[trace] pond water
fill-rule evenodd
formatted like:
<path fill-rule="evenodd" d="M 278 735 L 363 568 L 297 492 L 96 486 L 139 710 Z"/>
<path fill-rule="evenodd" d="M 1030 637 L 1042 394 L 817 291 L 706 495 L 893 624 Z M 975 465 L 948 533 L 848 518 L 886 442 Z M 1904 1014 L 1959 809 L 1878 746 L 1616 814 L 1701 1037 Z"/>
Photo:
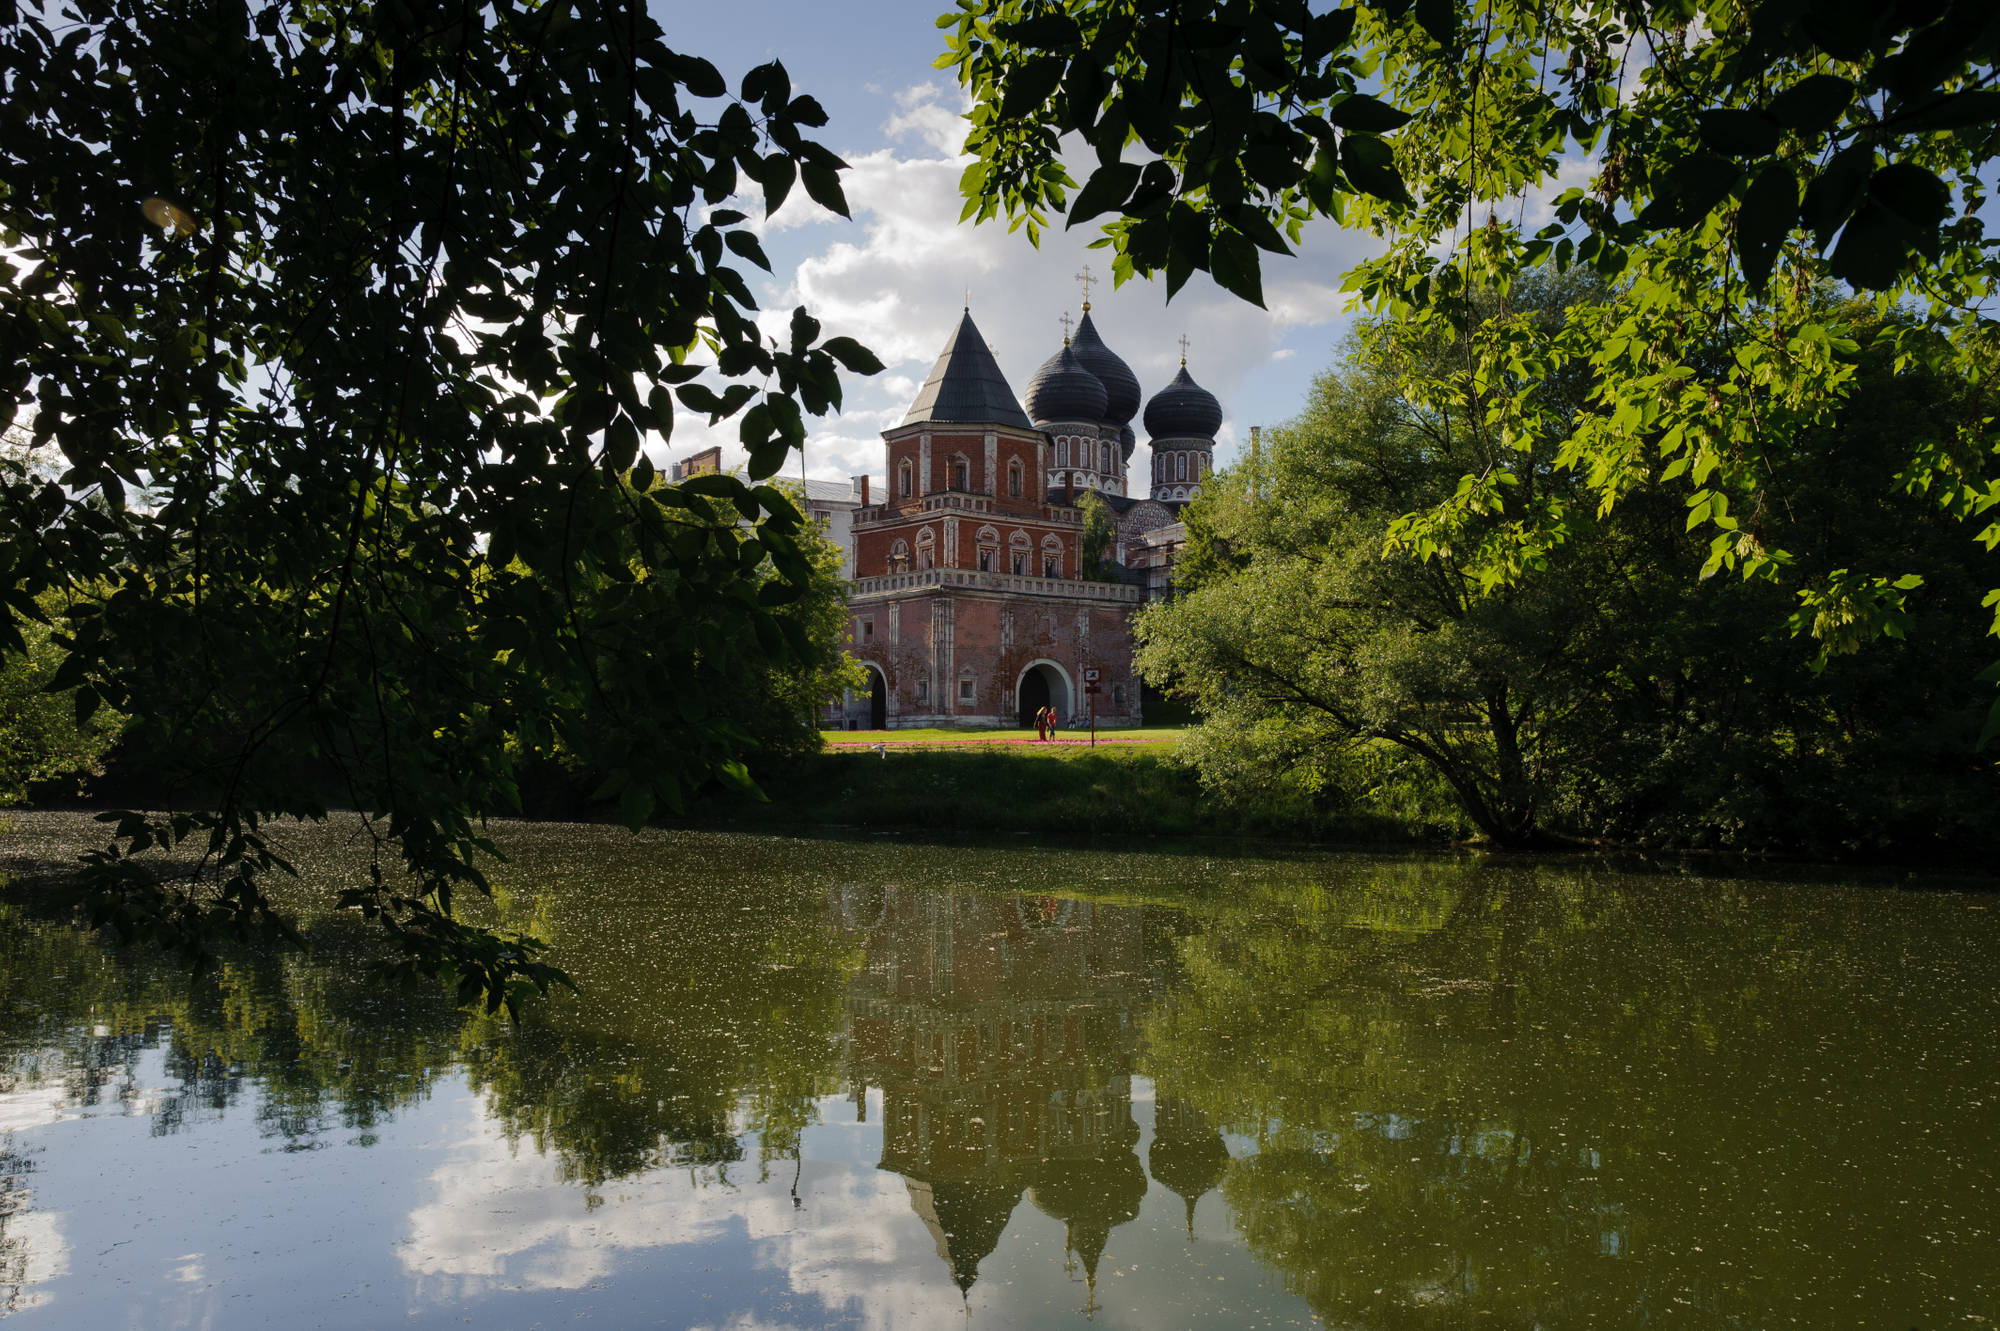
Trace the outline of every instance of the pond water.
<path fill-rule="evenodd" d="M 2000 900 L 1974 892 L 1615 873 L 1593 865 L 1332 855 L 1156 853 L 512 826 L 501 908 L 552 941 L 583 993 L 536 1006 L 517 1027 L 375 979 L 366 932 L 318 909 L 331 883 L 355 869 L 339 828 L 302 835 L 312 954 L 236 957 L 199 980 L 148 956 L 111 952 L 0 889 L 0 1314 L 23 1328 L 325 1326 L 929 1326 L 1753 1327 L 2000 1325 Z M 81 818 L 23 816 L 0 855 L 32 859 L 91 829 Z"/>

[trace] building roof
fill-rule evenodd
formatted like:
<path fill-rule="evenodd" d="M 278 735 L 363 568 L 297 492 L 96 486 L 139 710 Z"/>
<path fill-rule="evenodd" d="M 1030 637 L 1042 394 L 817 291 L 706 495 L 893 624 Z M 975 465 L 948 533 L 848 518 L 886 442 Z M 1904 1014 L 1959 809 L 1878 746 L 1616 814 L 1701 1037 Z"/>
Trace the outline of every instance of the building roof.
<path fill-rule="evenodd" d="M 1141 404 L 1139 383 L 1128 365 L 1104 343 L 1093 322 L 1087 304 L 1072 340 L 1072 349 L 1077 358 L 1104 386 L 1107 396 L 1106 419 L 1122 427 L 1130 422 Z"/>
<path fill-rule="evenodd" d="M 1184 361 L 1175 378 L 1151 398 L 1145 408 L 1144 421 L 1150 436 L 1155 439 L 1193 439 L 1212 440 L 1222 421 L 1223 412 L 1215 396 L 1191 379 Z"/>
<path fill-rule="evenodd" d="M 938 423 L 991 424 L 1034 429 L 967 310 L 962 317 L 902 424 Z"/>
<path fill-rule="evenodd" d="M 807 478 L 803 483 L 805 496 L 809 502 L 830 503 L 859 503 L 859 496 L 852 481 L 826 481 Z"/>
<path fill-rule="evenodd" d="M 1083 366 L 1066 340 L 1060 350 L 1041 366 L 1031 380 L 1027 392 L 1027 405 L 1033 419 L 1046 425 L 1064 421 L 1091 422 L 1102 420 L 1105 414 L 1107 398 L 1103 384 Z"/>

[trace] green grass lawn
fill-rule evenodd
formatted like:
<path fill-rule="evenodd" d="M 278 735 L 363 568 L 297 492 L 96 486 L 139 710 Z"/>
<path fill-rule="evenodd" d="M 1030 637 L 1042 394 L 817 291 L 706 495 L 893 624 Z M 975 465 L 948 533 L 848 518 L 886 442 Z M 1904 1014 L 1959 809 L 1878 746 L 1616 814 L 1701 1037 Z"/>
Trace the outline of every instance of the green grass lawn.
<path fill-rule="evenodd" d="M 854 747 L 881 743 L 893 748 L 1001 748 L 1041 756 L 1068 756 L 1080 748 L 1089 749 L 1090 731 L 1086 728 L 1060 730 L 1057 743 L 1037 743 L 1033 729 L 966 730 L 935 728 L 848 731 L 822 730 L 821 736 L 831 752 L 852 752 Z M 1117 728 L 1099 727 L 1096 733 L 1101 746 L 1122 750 L 1141 748 L 1157 752 L 1174 747 L 1186 728 L 1177 726 Z"/>

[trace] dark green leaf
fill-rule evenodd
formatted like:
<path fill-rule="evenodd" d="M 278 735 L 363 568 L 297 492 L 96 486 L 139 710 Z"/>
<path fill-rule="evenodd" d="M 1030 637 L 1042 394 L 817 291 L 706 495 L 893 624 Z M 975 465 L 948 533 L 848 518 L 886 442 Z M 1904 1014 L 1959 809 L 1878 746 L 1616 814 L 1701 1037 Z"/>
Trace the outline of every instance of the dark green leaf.
<path fill-rule="evenodd" d="M 1326 110 L 1325 119 L 1344 129 L 1367 133 L 1383 133 L 1400 128 L 1412 118 L 1410 114 L 1366 94 L 1349 93 L 1335 99 Z"/>
<path fill-rule="evenodd" d="M 884 365 L 871 351 L 853 339 L 845 336 L 836 336 L 825 341 L 821 347 L 851 373 L 863 375 L 873 375 L 882 372 Z"/>
<path fill-rule="evenodd" d="M 1261 308 L 1264 304 L 1257 247 L 1241 232 L 1225 230 L 1218 233 L 1213 242 L 1210 257 L 1212 275 L 1220 286 L 1241 298 Z"/>
<path fill-rule="evenodd" d="M 1456 49 L 1457 17 L 1457 7 L 1453 0 L 1417 0 L 1414 6 L 1417 22 L 1430 37 L 1448 53 Z"/>
<path fill-rule="evenodd" d="M 1138 164 L 1118 162 L 1100 168 L 1091 174 L 1074 200 L 1068 213 L 1067 226 L 1072 226 L 1121 207 L 1136 188 L 1142 175 L 1142 167 Z"/>
<path fill-rule="evenodd" d="M 1797 219 L 1799 200 L 1797 181 L 1788 167 L 1777 161 L 1764 167 L 1745 195 L 1737 215 L 1736 234 L 1739 258 L 1746 278 L 1754 290 L 1763 290 L 1785 237 Z"/>
<path fill-rule="evenodd" d="M 1637 220 L 1645 229 L 1664 229 L 1692 226 L 1698 223 L 1726 198 L 1742 175 L 1741 167 L 1728 159 L 1706 154 L 1697 154 L 1675 164 L 1667 173 L 1664 186 Z"/>
<path fill-rule="evenodd" d="M 1816 248 L 1823 252 L 1866 193 L 1870 178 L 1875 169 L 1875 153 L 1871 146 L 1857 144 L 1841 150 L 1808 186 L 1801 209 L 1802 221 L 1814 231 Z"/>
<path fill-rule="evenodd" d="M 1717 109 L 1702 111 L 1698 117 L 1700 137 L 1705 146 L 1723 155 L 1741 158 L 1756 158 L 1766 156 L 1775 151 L 1780 137 L 1780 126 L 1760 112 L 1741 109 Z"/>
<path fill-rule="evenodd" d="M 1411 201 L 1401 176 L 1395 169 L 1392 150 L 1383 140 L 1365 134 L 1348 133 L 1341 143 L 1340 164 L 1349 181 L 1363 192 L 1388 201 L 1407 204 Z"/>
<path fill-rule="evenodd" d="M 1961 91 L 1921 107 L 1893 112 L 1889 118 L 1893 128 L 1903 132 L 1933 132 L 1960 129 L 1989 124 L 2000 119 L 2000 91 L 1991 88 Z"/>
<path fill-rule="evenodd" d="M 1067 63 L 1059 56 L 1038 56 L 1028 60 L 1011 71 L 1007 79 L 1000 112 L 1002 120 L 1020 119 L 1040 110 L 1059 83 Z"/>
<path fill-rule="evenodd" d="M 1871 196 L 1862 203 L 1845 225 L 1829 262 L 1831 274 L 1861 289 L 1882 290 L 1892 286 L 1904 268 L 1909 242 L 1909 227 Z"/>
<path fill-rule="evenodd" d="M 1951 200 L 1949 187 L 1932 172 L 1910 163 L 1896 163 L 1878 169 L 1869 183 L 1869 195 L 1915 229 L 1934 231 L 1950 212 Z"/>
<path fill-rule="evenodd" d="M 1816 74 L 1806 78 L 1777 96 L 1768 107 L 1770 116 L 1780 126 L 1807 135 L 1817 134 L 1834 124 L 1852 102 L 1856 89 L 1849 80 L 1830 74 Z"/>
<path fill-rule="evenodd" d="M 823 207 L 843 217 L 851 216 L 837 172 L 827 167 L 809 164 L 801 169 L 800 174 L 808 195 Z"/>

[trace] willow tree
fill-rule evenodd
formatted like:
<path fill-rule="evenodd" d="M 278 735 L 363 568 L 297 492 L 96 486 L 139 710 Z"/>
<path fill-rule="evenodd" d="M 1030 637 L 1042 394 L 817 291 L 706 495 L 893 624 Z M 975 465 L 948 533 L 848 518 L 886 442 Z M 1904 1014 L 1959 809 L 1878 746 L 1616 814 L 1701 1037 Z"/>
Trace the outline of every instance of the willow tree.
<path fill-rule="evenodd" d="M 94 919 L 121 932 L 203 951 L 220 935 L 291 928 L 267 895 L 271 816 L 320 817 L 336 801 L 362 810 L 375 840 L 374 872 L 343 901 L 384 925 L 416 971 L 442 972 L 492 1007 L 560 979 L 531 938 L 485 932 L 457 918 L 454 893 L 484 889 L 482 816 L 513 804 L 510 741 L 585 743 L 632 822 L 716 777 L 741 779 L 745 737 L 724 706 L 746 673 L 806 652 L 798 626 L 773 613 L 809 581 L 796 507 L 766 483 L 805 434 L 803 416 L 839 407 L 839 369 L 873 373 L 875 358 L 799 311 L 763 327 L 740 265 L 768 266 L 739 193 L 775 209 L 796 187 L 842 215 L 841 160 L 807 135 L 827 118 L 774 61 L 729 84 L 709 61 L 673 48 L 639 0 L 308 3 L 80 0 L 62 7 L 0 7 L 0 402 L 61 474 L 0 484 L 0 647 L 18 651 L 41 594 L 67 597 L 58 625 L 80 717 L 106 704 L 133 715 L 153 751 L 177 757 L 188 812 L 119 817 L 114 841 L 89 859 Z M 688 416 L 739 419 L 752 481 L 717 476 L 658 486 L 641 445 Z M 160 845 L 193 852 L 167 875 L 132 858 Z"/>
<path fill-rule="evenodd" d="M 1988 310 L 1999 262 L 1982 216 L 2000 138 L 2000 11 L 1984 0 L 1812 4 L 1797 0 L 1375 0 L 1327 10 L 1290 0 L 966 0 L 940 19 L 951 67 L 972 97 L 966 215 L 1008 216 L 1034 233 L 1056 214 L 1073 226 L 1099 218 L 1117 279 L 1162 272 L 1171 295 L 1199 269 L 1245 299 L 1261 303 L 1264 256 L 1290 253 L 1315 217 L 1380 233 L 1385 251 L 1352 271 L 1348 284 L 1373 311 L 1470 331 L 1463 377 L 1469 391 L 1519 367 L 1527 351 L 1507 324 L 1472 330 L 1470 293 L 1505 288 L 1523 268 L 1586 266 L 1623 286 L 1620 302 L 1579 312 L 1566 339 L 1535 355 L 1588 365 L 1597 396 L 1566 439 L 1559 459 L 1607 510 L 1641 487 L 1672 487 L 1709 543 L 1706 568 L 1787 585 L 1793 628 L 1839 654 L 1891 630 L 1922 590 L 1908 569 L 1849 567 L 1798 577 L 1793 552 L 1770 539 L 1769 458 L 1829 418 L 1853 384 L 1854 350 L 1820 317 L 1817 284 L 1834 279 L 1877 298 L 1897 357 L 1975 384 L 1992 381 L 2000 356 Z M 2000 476 L 1990 415 L 1946 435 L 1914 435 L 1893 483 L 1967 522 L 1965 538 L 2000 548 Z M 1433 559 L 1510 501 L 1493 469 L 1399 523 L 1392 544 Z M 1525 403 L 1492 400 L 1480 425 L 1501 448 L 1541 434 Z M 1080 186 L 1064 164 L 1065 135 L 1089 152 Z M 1689 353 L 1726 334 L 1737 351 L 1717 364 Z M 1561 537 L 1551 524 L 1522 522 L 1523 548 Z M 1489 571 L 1505 577 L 1517 558 L 1496 546 Z M 2000 586 L 1983 597 L 2000 632 Z M 1996 704 L 1981 742 L 2000 733 Z"/>

